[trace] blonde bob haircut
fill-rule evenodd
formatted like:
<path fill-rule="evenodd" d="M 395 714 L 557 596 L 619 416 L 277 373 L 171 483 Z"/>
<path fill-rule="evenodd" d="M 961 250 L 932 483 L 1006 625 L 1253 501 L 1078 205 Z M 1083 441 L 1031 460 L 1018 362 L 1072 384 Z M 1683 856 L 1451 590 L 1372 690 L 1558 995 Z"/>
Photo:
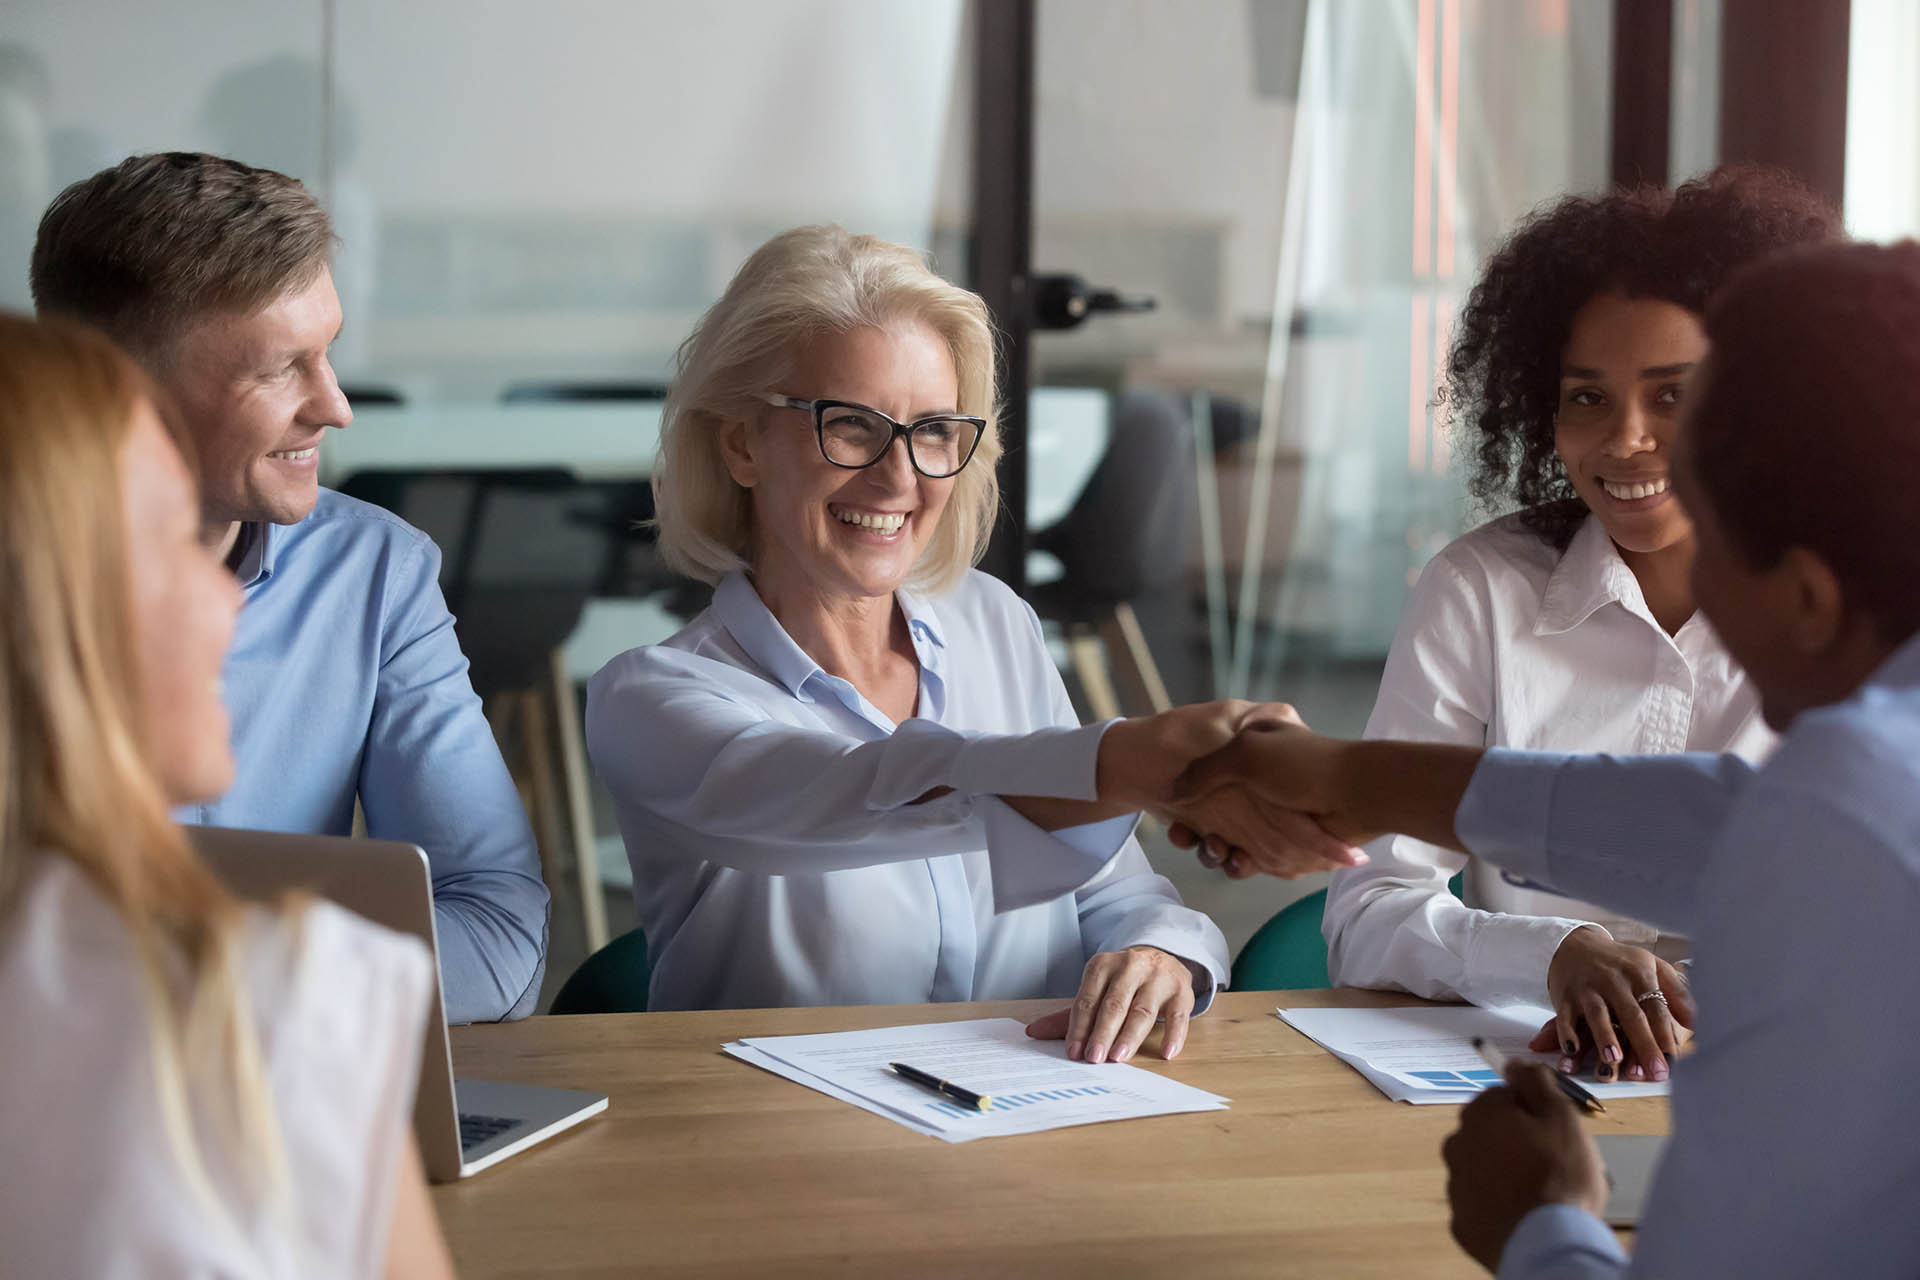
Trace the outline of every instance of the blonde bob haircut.
<path fill-rule="evenodd" d="M 751 493 L 735 482 L 722 457 L 719 428 L 726 422 L 758 422 L 768 410 L 763 394 L 783 392 L 797 353 L 819 335 L 922 324 L 944 339 L 958 378 L 958 413 L 983 418 L 988 423 L 971 460 L 956 476 L 949 503 L 908 584 L 937 594 L 953 588 L 983 553 L 1000 505 L 996 466 L 1003 450 L 998 434 L 994 332 L 985 304 L 978 296 L 941 278 L 911 249 L 829 225 L 800 227 L 778 235 L 752 254 L 680 348 L 674 382 L 665 404 L 652 483 L 661 553 L 673 569 L 711 584 L 732 571 L 751 571 L 753 524 Z"/>

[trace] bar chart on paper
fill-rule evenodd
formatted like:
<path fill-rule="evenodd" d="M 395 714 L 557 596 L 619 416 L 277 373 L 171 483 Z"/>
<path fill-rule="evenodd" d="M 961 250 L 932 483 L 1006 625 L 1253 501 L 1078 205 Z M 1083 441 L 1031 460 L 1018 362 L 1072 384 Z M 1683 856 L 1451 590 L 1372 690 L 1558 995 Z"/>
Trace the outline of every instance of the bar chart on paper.
<path fill-rule="evenodd" d="M 1418 1104 L 1464 1103 L 1475 1093 L 1501 1084 L 1500 1075 L 1487 1068 L 1472 1044 L 1477 1037 L 1494 1045 L 1508 1058 L 1550 1062 L 1554 1055 L 1531 1053 L 1527 1045 L 1533 1034 L 1552 1014 L 1550 1010 L 1520 1006 L 1494 1010 L 1469 1006 L 1425 1006 L 1401 1008 L 1300 1008 L 1275 1010 L 1276 1016 L 1358 1070 L 1390 1099 Z M 1583 1086 L 1601 1099 L 1663 1095 L 1669 1092 L 1669 1083 L 1595 1082 Z"/>
<path fill-rule="evenodd" d="M 1105 1086 L 1094 1086 L 1054 1090 L 1044 1090 L 1008 1095 L 994 1095 L 992 1102 L 992 1110 L 1003 1111 L 1031 1105 L 1110 1096 L 1114 1090 Z M 984 1115 L 980 1110 L 964 1108 L 947 1102 L 929 1102 L 927 1106 L 936 1111 L 963 1119 Z"/>
<path fill-rule="evenodd" d="M 756 1038 L 724 1046 L 728 1054 L 933 1136 L 954 1142 L 1153 1115 L 1224 1109 L 1228 1100 L 1148 1071 L 1123 1064 L 1092 1065 L 1067 1060 L 1062 1042 L 1028 1040 L 1021 1023 L 1008 1019 L 983 1020 L 803 1036 Z M 896 1076 L 885 1064 L 892 1061 L 905 1062 L 992 1098 L 992 1107 L 982 1112 L 945 1101 Z"/>

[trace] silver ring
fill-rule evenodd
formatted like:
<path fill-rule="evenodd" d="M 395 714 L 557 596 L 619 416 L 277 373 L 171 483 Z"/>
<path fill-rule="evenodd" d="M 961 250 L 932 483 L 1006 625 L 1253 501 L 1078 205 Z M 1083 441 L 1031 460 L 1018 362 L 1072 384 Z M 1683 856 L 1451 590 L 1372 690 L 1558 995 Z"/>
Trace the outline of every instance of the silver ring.
<path fill-rule="evenodd" d="M 1652 1001 L 1656 1001 L 1664 1006 L 1668 1003 L 1667 998 L 1662 990 L 1656 989 L 1635 997 L 1637 1003 L 1646 1003 Z"/>

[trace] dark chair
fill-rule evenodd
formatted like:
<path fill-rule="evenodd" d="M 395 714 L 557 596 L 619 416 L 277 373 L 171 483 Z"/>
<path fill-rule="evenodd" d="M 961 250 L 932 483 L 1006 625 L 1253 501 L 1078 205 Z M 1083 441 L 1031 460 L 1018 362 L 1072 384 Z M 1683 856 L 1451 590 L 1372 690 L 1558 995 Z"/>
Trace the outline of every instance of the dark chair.
<path fill-rule="evenodd" d="M 396 407 L 405 403 L 403 394 L 395 388 L 372 384 L 362 384 L 342 383 L 339 390 L 353 407 L 375 406 Z"/>
<path fill-rule="evenodd" d="M 532 403 L 543 402 L 590 403 L 665 400 L 667 387 L 656 383 L 613 380 L 600 381 L 567 381 L 516 383 L 509 385 L 502 394 L 503 403 Z"/>
<path fill-rule="evenodd" d="M 647 1012 L 651 972 L 646 939 L 642 930 L 635 928 L 596 951 L 574 971 L 556 994 L 549 1012 L 555 1015 Z"/>
<path fill-rule="evenodd" d="M 1321 929 L 1328 892 L 1323 889 L 1292 903 L 1276 914 L 1249 939 L 1231 964 L 1231 987 L 1236 990 L 1275 990 L 1322 989 L 1331 985 L 1327 962 L 1327 946 Z M 1449 881 L 1449 890 L 1457 897 L 1462 895 L 1463 877 L 1457 874 Z"/>
<path fill-rule="evenodd" d="M 1152 710 L 1165 710 L 1172 704 L 1132 606 L 1134 601 L 1179 584 L 1187 570 L 1189 546 L 1198 526 L 1193 427 L 1184 401 L 1160 392 L 1132 391 L 1116 399 L 1108 448 L 1065 517 L 1033 536 L 1034 547 L 1057 557 L 1065 571 L 1058 581 L 1035 586 L 1029 594 L 1036 611 L 1065 625 L 1076 671 L 1092 712 L 1099 719 L 1123 714 L 1109 676 L 1111 657 L 1118 651 L 1129 659 L 1134 679 Z"/>

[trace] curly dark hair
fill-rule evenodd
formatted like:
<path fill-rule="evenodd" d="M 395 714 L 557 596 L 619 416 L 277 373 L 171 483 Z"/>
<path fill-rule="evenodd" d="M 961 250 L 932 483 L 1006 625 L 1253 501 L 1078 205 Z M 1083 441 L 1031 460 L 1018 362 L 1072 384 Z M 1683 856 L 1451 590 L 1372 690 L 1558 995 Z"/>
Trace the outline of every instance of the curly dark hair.
<path fill-rule="evenodd" d="M 1554 440 L 1562 355 L 1575 314 L 1594 296 L 1619 289 L 1631 297 L 1663 300 L 1701 315 L 1720 286 L 1742 266 L 1780 249 L 1838 239 L 1842 235 L 1838 213 L 1798 180 L 1777 169 L 1725 165 L 1672 191 L 1647 185 L 1598 196 L 1567 196 L 1528 215 L 1487 264 L 1458 321 L 1441 399 L 1463 444 L 1471 440 L 1470 492 L 1489 511 L 1517 504 L 1526 527 L 1557 548 L 1564 548 L 1588 513 L 1564 471 Z"/>

